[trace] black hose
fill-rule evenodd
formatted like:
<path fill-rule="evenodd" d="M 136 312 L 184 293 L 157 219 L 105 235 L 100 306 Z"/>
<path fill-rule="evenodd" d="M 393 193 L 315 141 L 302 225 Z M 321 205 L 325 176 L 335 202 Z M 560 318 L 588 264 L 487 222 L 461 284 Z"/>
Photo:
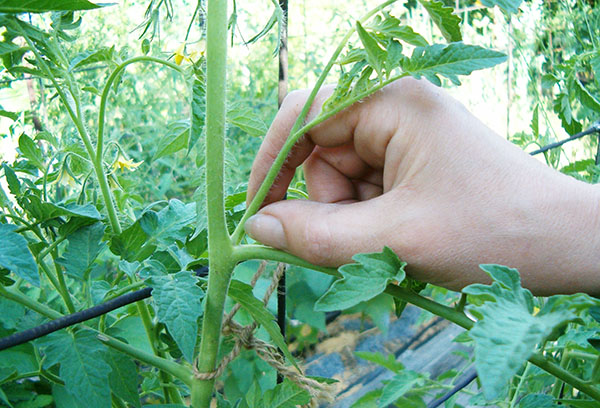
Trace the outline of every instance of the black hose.
<path fill-rule="evenodd" d="M 72 314 L 66 315 L 33 328 L 24 331 L 18 332 L 0 339 L 0 351 L 39 338 L 56 331 L 97 317 L 110 312 L 123 306 L 133 303 L 151 296 L 152 288 L 145 288 L 119 296 L 106 302 Z M 195 271 L 198 276 L 206 276 L 208 273 L 208 267 L 204 266 Z"/>
<path fill-rule="evenodd" d="M 571 141 L 576 140 L 585 136 L 596 132 L 600 134 L 600 121 L 596 121 L 591 127 L 584 131 L 575 134 L 570 137 L 554 143 L 545 146 L 541 148 L 529 153 L 529 154 L 533 156 L 547 151 L 554 148 L 559 147 L 566 143 Z"/>
<path fill-rule="evenodd" d="M 434 401 L 427 406 L 427 408 L 436 408 L 443 404 L 443 403 L 449 399 L 458 392 L 470 384 L 477 377 L 477 373 L 475 369 L 472 369 L 462 378 L 459 381 L 452 390 L 451 390 L 442 397 Z"/>
<path fill-rule="evenodd" d="M 122 295 L 99 305 L 68 315 L 66 315 L 33 328 L 20 332 L 15 333 L 6 337 L 0 339 L 0 351 L 44 336 L 51 333 L 70 326 L 79 323 L 92 319 L 129 304 L 147 298 L 151 296 L 152 288 L 146 288 Z"/>

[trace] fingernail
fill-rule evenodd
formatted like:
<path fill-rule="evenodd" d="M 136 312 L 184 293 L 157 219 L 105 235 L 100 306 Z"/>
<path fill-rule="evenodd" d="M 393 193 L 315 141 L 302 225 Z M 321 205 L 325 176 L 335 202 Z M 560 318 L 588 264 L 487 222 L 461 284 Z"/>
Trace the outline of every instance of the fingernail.
<path fill-rule="evenodd" d="M 287 249 L 287 242 L 282 223 L 276 218 L 270 215 L 256 214 L 248 219 L 245 224 L 245 229 L 249 236 L 255 240 L 267 245 L 280 249 Z"/>

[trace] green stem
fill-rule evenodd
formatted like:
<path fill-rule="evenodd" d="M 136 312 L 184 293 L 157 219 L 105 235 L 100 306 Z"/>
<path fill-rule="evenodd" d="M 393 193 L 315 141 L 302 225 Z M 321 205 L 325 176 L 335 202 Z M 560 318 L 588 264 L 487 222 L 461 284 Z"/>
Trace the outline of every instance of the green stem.
<path fill-rule="evenodd" d="M 58 282 L 64 301 L 69 313 L 75 313 L 76 309 L 75 308 L 69 291 L 65 281 L 64 274 L 60 267 L 55 261 L 54 263 L 55 269 Z"/>
<path fill-rule="evenodd" d="M 39 267 L 48 279 L 53 287 L 54 287 L 64 301 L 64 295 L 61 291 L 61 289 L 57 279 L 51 272 L 50 270 L 44 261 L 40 260 L 38 260 Z"/>
<path fill-rule="evenodd" d="M 123 287 L 106 296 L 105 301 L 107 301 L 117 297 L 128 292 L 135 290 L 144 286 L 146 284 L 142 281 L 138 281 Z"/>
<path fill-rule="evenodd" d="M 188 385 L 191 383 L 191 371 L 184 366 L 174 362 L 140 350 L 103 333 L 98 333 L 98 339 L 109 347 L 124 353 L 138 360 L 155 367 L 159 368 L 163 372 L 168 373 L 179 379 Z"/>
<path fill-rule="evenodd" d="M 600 379 L 600 357 L 596 356 L 596 358 L 595 363 L 593 367 L 591 376 L 590 381 L 593 384 L 598 383 Z"/>
<path fill-rule="evenodd" d="M 112 229 L 114 234 L 119 234 L 121 230 L 111 192 L 107 180 L 106 175 L 103 170 L 102 164 L 94 160 L 95 152 L 90 138 L 87 129 L 78 114 L 73 109 L 69 100 L 50 69 L 31 40 L 23 30 L 19 27 L 20 31 L 34 54 L 41 68 L 51 81 L 77 130 L 84 145 L 89 158 L 92 162 L 96 176 L 98 181 Z"/>
<path fill-rule="evenodd" d="M 552 396 L 555 398 L 559 398 L 560 396 L 561 389 L 563 385 L 563 382 L 558 378 L 557 378 L 554 383 L 552 389 Z M 565 349 L 562 354 L 561 356 L 560 367 L 561 369 L 565 369 L 569 363 L 571 358 L 569 351 Z"/>
<path fill-rule="evenodd" d="M 197 368 L 200 373 L 214 372 L 216 366 L 219 347 L 224 306 L 229 283 L 235 264 L 232 258 L 232 246 L 226 224 L 223 181 L 226 111 L 226 88 L 228 13 L 226 0 L 208 0 L 207 15 L 206 90 L 206 199 L 208 222 L 208 242 L 210 271 L 209 275 Z M 191 403 L 193 408 L 209 408 L 215 380 L 203 380 L 195 379 L 191 388 Z"/>
<path fill-rule="evenodd" d="M 50 319 L 57 319 L 63 316 L 62 314 L 52 309 L 45 305 L 30 298 L 21 292 L 13 289 L 0 286 L 0 296 L 9 300 L 13 301 L 29 308 L 46 317 Z"/>
<path fill-rule="evenodd" d="M 268 260 L 295 265 L 306 268 L 311 269 L 336 277 L 341 277 L 341 275 L 335 268 L 323 267 L 312 264 L 296 256 L 267 246 L 259 245 L 239 245 L 234 247 L 233 252 L 233 260 L 237 263 L 253 259 Z"/>
<path fill-rule="evenodd" d="M 467 296 L 465 293 L 461 293 L 461 296 L 455 308 L 457 311 L 462 312 L 464 311 L 465 306 L 467 302 Z"/>
<path fill-rule="evenodd" d="M 47 247 L 38 254 L 37 258 L 38 260 L 42 260 L 61 243 L 67 238 L 65 237 L 59 237 Z"/>
<path fill-rule="evenodd" d="M 520 377 L 519 382 L 515 390 L 512 398 L 510 402 L 510 408 L 514 408 L 516 403 L 517 403 L 521 388 L 525 381 L 527 377 L 531 364 L 527 363 L 524 371 Z"/>
<path fill-rule="evenodd" d="M 38 264 L 43 272 L 49 280 L 53 286 L 59 294 L 65 305 L 70 313 L 74 313 L 75 309 L 72 299 L 64 281 L 64 278 L 59 270 L 57 265 L 55 263 L 56 272 L 56 276 L 51 272 L 49 268 L 46 264 L 42 259 L 38 259 Z"/>
<path fill-rule="evenodd" d="M 116 408 L 127 408 L 127 406 L 120 398 L 113 394 L 111 395 L 112 401 L 112 406 Z"/>
<path fill-rule="evenodd" d="M 157 347 L 158 341 L 156 337 L 151 319 L 150 313 L 145 301 L 142 300 L 135 303 L 143 324 L 144 328 L 154 354 L 158 358 L 165 360 L 164 355 Z M 165 398 L 165 403 L 177 402 L 180 398 L 174 397 L 173 393 L 166 387 L 163 387 L 163 394 Z M 161 369 L 159 373 L 162 383 L 168 383 L 172 381 L 170 374 Z"/>
<path fill-rule="evenodd" d="M 273 163 L 266 176 L 235 230 L 232 236 L 232 242 L 238 244 L 241 240 L 244 232 L 243 228 L 246 220 L 257 212 L 269 191 L 288 155 L 297 141 L 306 133 L 311 129 L 327 120 L 348 107 L 376 92 L 392 82 L 409 75 L 405 72 L 394 76 L 378 84 L 372 88 L 348 100 L 331 110 L 321 114 L 309 123 L 302 127 L 296 130 L 292 129 L 289 137 L 278 154 Z M 312 100 L 308 99 L 312 105 Z"/>
<path fill-rule="evenodd" d="M 596 400 L 600 402 L 600 390 L 575 376 L 561 367 L 551 362 L 540 354 L 535 354 L 528 359 L 532 363 L 547 372 L 551 374 Z"/>

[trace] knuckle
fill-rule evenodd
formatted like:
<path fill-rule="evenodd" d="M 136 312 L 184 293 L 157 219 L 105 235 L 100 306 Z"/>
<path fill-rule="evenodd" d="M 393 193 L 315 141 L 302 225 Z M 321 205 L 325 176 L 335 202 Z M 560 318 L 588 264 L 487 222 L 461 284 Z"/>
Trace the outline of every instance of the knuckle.
<path fill-rule="evenodd" d="M 307 99 L 309 94 L 308 90 L 293 90 L 287 94 L 282 103 L 281 110 L 294 109 L 299 109 L 304 103 Z"/>
<path fill-rule="evenodd" d="M 402 97 L 405 98 L 412 103 L 416 103 L 424 107 L 430 107 L 436 104 L 436 102 L 440 99 L 441 93 L 440 89 L 425 79 L 417 79 L 410 77 L 405 77 L 396 82 L 395 84 Z"/>

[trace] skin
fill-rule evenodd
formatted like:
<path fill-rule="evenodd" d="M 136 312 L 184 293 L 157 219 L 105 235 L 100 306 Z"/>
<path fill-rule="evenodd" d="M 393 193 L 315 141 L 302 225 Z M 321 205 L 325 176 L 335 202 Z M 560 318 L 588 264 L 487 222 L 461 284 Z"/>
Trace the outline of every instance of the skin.
<path fill-rule="evenodd" d="M 352 254 L 379 251 L 387 244 L 409 265 L 407 272 L 416 279 L 457 290 L 471 283 L 488 282 L 488 276 L 477 267 L 483 263 L 496 263 L 518 268 L 524 285 L 539 295 L 580 292 L 600 293 L 599 189 L 551 169 L 494 133 L 442 89 L 423 81 L 406 78 L 397 81 L 311 130 L 294 147 L 260 211 L 246 222 L 246 232 L 257 241 L 287 251 L 318 265 L 335 267 L 352 261 Z M 253 164 L 248 190 L 248 201 L 253 197 L 285 140 L 308 95 L 308 91 L 295 91 L 287 97 L 266 136 Z M 281 201 L 297 167 L 303 164 L 310 200 Z M 333 88 L 327 87 L 320 92 L 310 110 L 308 121 L 316 117 Z"/>

